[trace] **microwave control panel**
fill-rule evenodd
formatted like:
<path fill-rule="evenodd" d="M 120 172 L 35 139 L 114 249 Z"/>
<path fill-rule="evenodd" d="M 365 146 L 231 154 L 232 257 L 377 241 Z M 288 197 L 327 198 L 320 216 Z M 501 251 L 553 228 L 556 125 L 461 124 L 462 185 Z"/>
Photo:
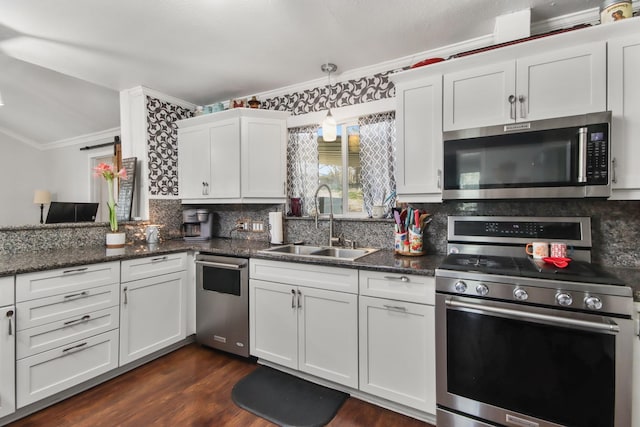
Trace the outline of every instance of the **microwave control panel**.
<path fill-rule="evenodd" d="M 609 152 L 608 139 L 607 124 L 600 124 L 598 125 L 589 126 L 587 145 L 587 155 L 586 170 L 587 184 L 594 185 L 608 185 L 608 150 Z"/>

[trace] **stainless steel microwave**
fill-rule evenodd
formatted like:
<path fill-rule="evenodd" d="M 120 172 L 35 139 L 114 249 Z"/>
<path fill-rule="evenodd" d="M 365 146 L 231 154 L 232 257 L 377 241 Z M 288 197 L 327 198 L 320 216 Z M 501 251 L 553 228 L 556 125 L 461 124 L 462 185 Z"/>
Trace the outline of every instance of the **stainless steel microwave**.
<path fill-rule="evenodd" d="M 454 131 L 444 133 L 444 165 L 443 200 L 467 200 L 533 198 L 606 198 L 610 196 L 610 132 L 611 112 L 602 112 L 569 117 Z"/>

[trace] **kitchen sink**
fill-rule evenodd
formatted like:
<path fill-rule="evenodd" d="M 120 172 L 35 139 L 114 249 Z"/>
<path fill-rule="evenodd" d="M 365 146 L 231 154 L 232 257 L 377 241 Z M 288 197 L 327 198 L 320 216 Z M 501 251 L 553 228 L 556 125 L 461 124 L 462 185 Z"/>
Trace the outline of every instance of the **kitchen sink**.
<path fill-rule="evenodd" d="M 335 259 L 352 261 L 369 254 L 377 251 L 379 249 L 365 248 L 354 248 L 356 249 L 338 247 L 297 245 L 285 245 L 258 251 L 261 253 L 286 256 L 306 257 L 321 259 Z"/>

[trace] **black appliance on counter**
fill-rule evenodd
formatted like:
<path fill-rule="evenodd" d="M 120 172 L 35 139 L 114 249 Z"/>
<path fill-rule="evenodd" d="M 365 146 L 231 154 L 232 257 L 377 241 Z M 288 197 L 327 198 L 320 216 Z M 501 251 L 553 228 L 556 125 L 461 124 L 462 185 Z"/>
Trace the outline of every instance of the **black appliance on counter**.
<path fill-rule="evenodd" d="M 56 223 L 83 222 L 95 222 L 99 203 L 89 202 L 84 203 L 68 202 L 51 202 L 45 223 L 49 224 Z"/>
<path fill-rule="evenodd" d="M 632 288 L 590 263 L 591 231 L 590 218 L 482 217 L 453 216 L 448 219 L 448 255 L 436 272 L 436 332 L 437 418 L 439 427 L 485 427 L 499 425 L 525 427 L 628 427 L 631 423 L 631 395 L 632 341 L 634 336 Z M 525 244 L 532 241 L 567 242 L 573 259 L 565 269 L 529 257 L 525 253 Z"/>

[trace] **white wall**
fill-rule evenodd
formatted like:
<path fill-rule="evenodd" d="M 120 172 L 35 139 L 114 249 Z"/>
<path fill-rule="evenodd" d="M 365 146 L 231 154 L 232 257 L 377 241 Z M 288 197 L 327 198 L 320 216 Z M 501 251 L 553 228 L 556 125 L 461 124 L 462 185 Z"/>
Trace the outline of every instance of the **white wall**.
<path fill-rule="evenodd" d="M 33 204 L 34 191 L 38 189 L 47 189 L 49 175 L 45 169 L 46 165 L 46 157 L 44 152 L 0 132 L 0 175 L 1 179 L 0 190 L 0 226 L 32 224 L 38 224 L 40 217 L 39 206 Z"/>
<path fill-rule="evenodd" d="M 0 187 L 0 226 L 30 225 L 39 224 L 40 215 L 39 206 L 33 204 L 34 191 L 40 189 L 50 191 L 52 201 L 67 202 L 91 202 L 91 187 L 95 180 L 102 179 L 94 177 L 91 167 L 91 158 L 108 154 L 113 152 L 113 147 L 108 147 L 92 150 L 79 150 L 83 147 L 113 141 L 113 136 L 105 137 L 102 133 L 94 139 L 85 137 L 77 143 L 42 150 L 0 133 L 0 176 L 2 180 Z M 47 205 L 43 211 L 45 220 L 47 213 Z"/>

